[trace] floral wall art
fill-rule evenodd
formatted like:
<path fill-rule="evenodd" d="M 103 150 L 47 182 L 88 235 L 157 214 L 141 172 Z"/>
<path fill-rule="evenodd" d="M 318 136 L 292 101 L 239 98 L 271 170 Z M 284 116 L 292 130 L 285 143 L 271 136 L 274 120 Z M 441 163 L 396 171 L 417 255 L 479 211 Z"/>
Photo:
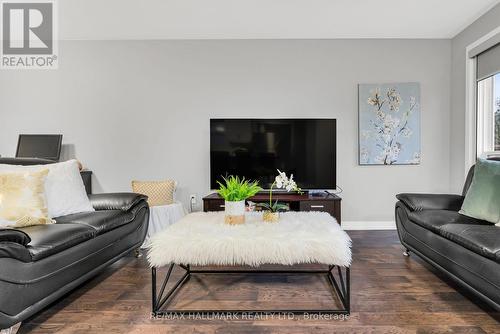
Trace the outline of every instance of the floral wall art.
<path fill-rule="evenodd" d="M 407 165 L 420 164 L 421 149 L 420 144 L 420 83 L 397 83 L 393 84 L 359 84 L 359 165 Z"/>

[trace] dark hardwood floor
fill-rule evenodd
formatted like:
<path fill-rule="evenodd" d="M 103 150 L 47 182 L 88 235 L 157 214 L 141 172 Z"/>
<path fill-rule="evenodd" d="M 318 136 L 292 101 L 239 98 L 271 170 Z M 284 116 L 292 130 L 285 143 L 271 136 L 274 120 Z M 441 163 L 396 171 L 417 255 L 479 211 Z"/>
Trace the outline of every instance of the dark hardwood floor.
<path fill-rule="evenodd" d="M 395 231 L 352 231 L 354 259 L 351 274 L 352 283 L 351 316 L 346 320 L 317 319 L 313 320 L 300 317 L 292 319 L 240 319 L 236 320 L 212 319 L 170 319 L 154 320 L 150 318 L 151 297 L 150 272 L 145 257 L 137 259 L 131 256 L 120 260 L 101 274 L 48 308 L 23 323 L 18 333 L 250 333 L 415 333 L 500 333 L 500 315 L 468 299 L 464 291 L 442 280 L 440 276 L 414 255 L 409 258 L 404 257 Z M 334 305 L 326 281 L 321 277 L 314 277 L 294 275 L 286 276 L 265 276 L 249 275 L 225 276 L 205 275 L 192 278 L 175 297 L 174 305 L 180 308 L 193 309 L 197 308 L 266 307 L 326 307 Z"/>

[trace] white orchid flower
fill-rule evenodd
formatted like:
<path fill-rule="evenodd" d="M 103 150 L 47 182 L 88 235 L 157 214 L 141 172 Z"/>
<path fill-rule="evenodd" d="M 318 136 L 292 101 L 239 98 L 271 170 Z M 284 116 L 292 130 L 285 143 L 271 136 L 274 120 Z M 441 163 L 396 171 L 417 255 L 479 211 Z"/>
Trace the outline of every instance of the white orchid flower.
<path fill-rule="evenodd" d="M 288 177 L 287 179 L 286 173 L 282 172 L 279 170 L 277 170 L 279 174 L 279 175 L 276 176 L 275 181 L 277 188 L 285 188 L 289 182 Z"/>
<path fill-rule="evenodd" d="M 286 173 L 282 172 L 277 168 L 278 175 L 276 176 L 269 193 L 269 205 L 266 204 L 267 208 L 273 212 L 279 209 L 278 206 L 278 202 L 276 201 L 275 205 L 273 205 L 272 198 L 273 191 L 273 187 L 276 186 L 276 188 L 282 189 L 283 188 L 287 190 L 287 192 L 296 191 L 302 194 L 301 190 L 293 179 L 293 174 L 290 175 L 290 178 L 287 177 Z"/>
<path fill-rule="evenodd" d="M 276 183 L 277 188 L 282 188 L 283 184 L 283 181 L 280 175 L 276 176 L 275 181 L 275 185 Z"/>
<path fill-rule="evenodd" d="M 285 189 L 289 192 L 293 190 L 298 190 L 297 184 L 296 183 L 293 179 L 293 174 L 290 175 L 290 178 L 287 177 L 286 173 L 282 172 L 279 169 L 277 170 L 279 174 L 275 177 L 275 184 L 277 188 L 281 189 Z"/>

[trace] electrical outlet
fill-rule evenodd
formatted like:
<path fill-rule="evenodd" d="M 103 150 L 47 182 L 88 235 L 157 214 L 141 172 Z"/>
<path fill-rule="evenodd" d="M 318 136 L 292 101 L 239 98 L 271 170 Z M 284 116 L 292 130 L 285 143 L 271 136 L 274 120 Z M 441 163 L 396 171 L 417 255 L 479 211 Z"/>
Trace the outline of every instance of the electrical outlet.
<path fill-rule="evenodd" d="M 190 210 L 188 211 L 192 212 L 196 211 L 197 203 L 197 195 L 195 194 L 191 194 L 190 197 L 190 203 L 189 201 Z"/>
<path fill-rule="evenodd" d="M 190 197 L 190 203 L 194 205 L 195 204 L 197 203 L 197 198 L 196 194 L 191 194 Z"/>

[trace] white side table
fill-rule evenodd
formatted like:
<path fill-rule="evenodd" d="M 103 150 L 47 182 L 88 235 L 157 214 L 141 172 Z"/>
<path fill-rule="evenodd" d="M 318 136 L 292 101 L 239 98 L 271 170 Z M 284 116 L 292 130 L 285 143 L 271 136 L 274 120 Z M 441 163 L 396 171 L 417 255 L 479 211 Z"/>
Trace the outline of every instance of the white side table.
<path fill-rule="evenodd" d="M 152 236 L 168 227 L 176 222 L 186 215 L 186 211 L 181 203 L 177 202 L 169 205 L 157 206 L 150 207 L 150 215 L 148 225 L 148 229 L 146 237 L 144 242 L 141 248 L 147 248 L 148 245 Z"/>

